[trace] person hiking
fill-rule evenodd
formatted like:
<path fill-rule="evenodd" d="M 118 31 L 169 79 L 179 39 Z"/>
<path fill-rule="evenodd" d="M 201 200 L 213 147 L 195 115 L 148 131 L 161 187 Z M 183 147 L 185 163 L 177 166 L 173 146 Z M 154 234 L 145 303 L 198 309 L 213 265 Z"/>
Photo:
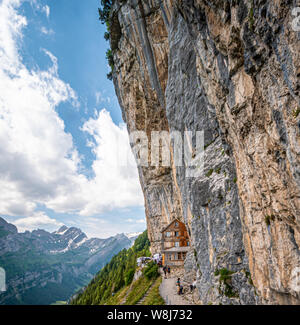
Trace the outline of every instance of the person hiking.
<path fill-rule="evenodd" d="M 190 285 L 190 292 L 192 293 L 194 289 L 194 286 L 192 282 Z"/>
<path fill-rule="evenodd" d="M 165 277 L 166 279 L 167 270 L 167 266 L 164 266 L 163 269 Z"/>
<path fill-rule="evenodd" d="M 195 290 L 193 289 L 196 289 L 196 279 L 193 279 L 195 280 L 191 283 L 190 284 L 190 291 L 191 293 Z"/>
<path fill-rule="evenodd" d="M 170 268 L 170 267 L 171 266 L 168 266 L 167 271 L 170 276 L 171 269 Z"/>
<path fill-rule="evenodd" d="M 196 278 L 193 283 L 193 290 L 196 289 L 196 282 L 197 284 Z"/>
<path fill-rule="evenodd" d="M 181 284 L 179 287 L 179 294 L 182 295 L 183 293 L 183 287 Z"/>
<path fill-rule="evenodd" d="M 179 296 L 180 293 L 180 278 L 177 278 L 176 287 L 177 285 L 177 292 Z"/>

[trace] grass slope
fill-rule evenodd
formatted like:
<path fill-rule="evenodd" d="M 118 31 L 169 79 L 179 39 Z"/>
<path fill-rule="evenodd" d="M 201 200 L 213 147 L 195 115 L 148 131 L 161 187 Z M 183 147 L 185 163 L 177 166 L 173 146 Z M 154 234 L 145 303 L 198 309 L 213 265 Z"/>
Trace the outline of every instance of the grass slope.
<path fill-rule="evenodd" d="M 137 238 L 133 246 L 129 249 L 125 249 L 123 250 L 113 257 L 111 261 L 98 273 L 85 289 L 85 290 L 77 295 L 70 303 L 74 305 L 100 305 L 109 304 L 113 301 L 115 303 L 121 299 L 124 292 L 125 288 L 131 285 L 136 268 L 136 259 L 141 256 L 150 256 L 150 243 L 147 235 L 147 231 L 146 231 Z"/>

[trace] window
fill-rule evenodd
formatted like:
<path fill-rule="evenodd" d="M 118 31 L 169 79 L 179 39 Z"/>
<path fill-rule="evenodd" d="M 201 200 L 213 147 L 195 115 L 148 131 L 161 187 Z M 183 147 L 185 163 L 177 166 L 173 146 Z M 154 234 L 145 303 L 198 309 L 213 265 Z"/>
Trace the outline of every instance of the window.
<path fill-rule="evenodd" d="M 179 247 L 180 246 L 178 241 L 175 242 L 175 247 Z"/>
<path fill-rule="evenodd" d="M 171 232 L 167 232 L 166 235 L 166 237 L 170 237 L 171 236 Z"/>
<path fill-rule="evenodd" d="M 178 258 L 177 254 L 174 254 L 174 260 L 177 260 Z"/>
<path fill-rule="evenodd" d="M 182 256 L 180 252 L 178 254 L 178 260 L 181 260 L 182 258 Z"/>
<path fill-rule="evenodd" d="M 175 231 L 175 237 L 179 237 L 179 232 L 177 231 Z"/>
<path fill-rule="evenodd" d="M 165 242 L 164 245 L 165 248 L 171 248 L 172 247 L 172 243 L 170 242 Z"/>
<path fill-rule="evenodd" d="M 178 226 L 178 222 L 175 222 L 175 226 L 177 227 Z"/>
<path fill-rule="evenodd" d="M 188 240 L 187 242 L 187 246 L 190 246 L 190 242 Z"/>

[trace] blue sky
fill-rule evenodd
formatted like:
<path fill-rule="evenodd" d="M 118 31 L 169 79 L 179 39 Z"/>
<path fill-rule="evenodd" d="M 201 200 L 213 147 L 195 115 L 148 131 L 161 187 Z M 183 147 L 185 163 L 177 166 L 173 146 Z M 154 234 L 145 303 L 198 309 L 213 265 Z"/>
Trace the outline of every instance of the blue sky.
<path fill-rule="evenodd" d="M 65 121 L 66 131 L 72 134 L 79 152 L 83 154 L 87 167 L 93 159 L 90 149 L 86 145 L 86 137 L 79 131 L 83 121 L 93 114 L 95 108 L 105 107 L 110 113 L 114 123 L 119 124 L 122 120 L 121 113 L 114 90 L 113 83 L 105 77 L 109 70 L 105 56 L 106 51 L 109 47 L 109 43 L 104 38 L 105 27 L 98 19 L 99 0 L 80 1 L 76 0 L 43 1 L 39 1 L 42 7 L 48 6 L 50 11 L 49 18 L 45 13 L 35 9 L 29 1 L 24 2 L 21 10 L 28 19 L 28 27 L 24 31 L 24 47 L 22 48 L 23 60 L 28 67 L 33 68 L 36 64 L 44 70 L 52 64 L 50 58 L 42 52 L 40 48 L 45 48 L 57 57 L 59 65 L 58 71 L 60 78 L 68 83 L 77 93 L 81 106 L 79 112 L 71 108 L 69 103 L 61 103 L 57 109 L 61 118 Z M 42 32 L 42 27 L 48 31 L 49 35 Z"/>
<path fill-rule="evenodd" d="M 63 224 L 80 227 L 90 236 L 106 237 L 117 233 L 142 231 L 146 228 L 142 195 L 135 166 L 132 164 L 120 166 L 115 159 L 120 146 L 129 150 L 128 138 L 112 83 L 105 77 L 109 70 L 105 56 L 109 44 L 102 38 L 106 28 L 98 21 L 98 12 L 99 0 L 2 0 L 0 6 L 0 79 L 0 148 L 0 207 L 0 216 L 17 225 L 20 231 L 42 228 L 52 231 Z"/>

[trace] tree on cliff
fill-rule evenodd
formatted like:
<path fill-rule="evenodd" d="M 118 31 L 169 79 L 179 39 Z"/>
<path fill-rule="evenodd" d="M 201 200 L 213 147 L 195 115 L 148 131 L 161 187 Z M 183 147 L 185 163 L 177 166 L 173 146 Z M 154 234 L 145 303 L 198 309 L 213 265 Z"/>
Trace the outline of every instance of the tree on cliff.
<path fill-rule="evenodd" d="M 102 24 L 107 23 L 109 21 L 109 17 L 111 8 L 113 1 L 114 0 L 101 0 L 101 3 L 102 9 L 100 8 L 98 8 L 99 14 L 99 20 L 100 20 Z"/>
<path fill-rule="evenodd" d="M 99 16 L 99 20 L 100 20 L 102 24 L 106 24 L 107 30 L 104 35 L 105 40 L 109 41 L 110 37 L 110 29 L 109 18 L 113 0 L 101 0 L 101 8 L 98 8 Z M 111 68 L 111 73 L 110 71 L 107 75 L 107 79 L 112 80 L 112 72 L 114 68 L 112 51 L 109 49 L 106 53 L 106 57 Z"/>

